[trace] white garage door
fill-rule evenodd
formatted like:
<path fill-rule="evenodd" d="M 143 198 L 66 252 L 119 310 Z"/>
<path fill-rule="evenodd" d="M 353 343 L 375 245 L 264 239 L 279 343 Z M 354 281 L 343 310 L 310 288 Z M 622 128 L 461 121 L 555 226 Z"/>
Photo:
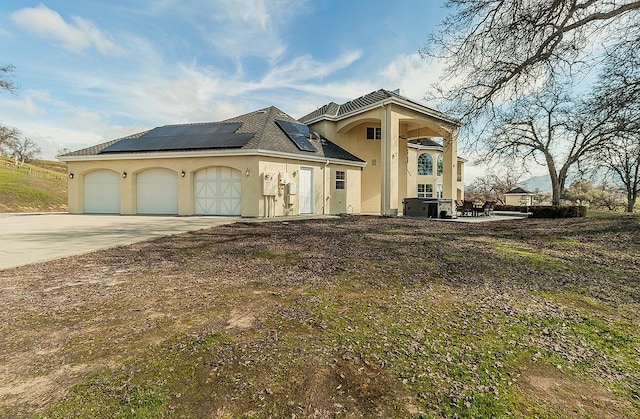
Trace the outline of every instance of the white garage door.
<path fill-rule="evenodd" d="M 119 173 L 109 170 L 97 170 L 84 175 L 84 213 L 109 214 L 120 214 L 120 185 L 121 181 Z"/>
<path fill-rule="evenodd" d="M 176 172 L 166 169 L 158 169 L 145 170 L 137 175 L 137 214 L 158 214 L 173 215 L 178 213 L 178 176 Z"/>
<path fill-rule="evenodd" d="M 232 168 L 224 167 L 212 167 L 195 172 L 194 185 L 194 200 L 195 214 L 200 215 L 241 215 L 241 172 Z"/>

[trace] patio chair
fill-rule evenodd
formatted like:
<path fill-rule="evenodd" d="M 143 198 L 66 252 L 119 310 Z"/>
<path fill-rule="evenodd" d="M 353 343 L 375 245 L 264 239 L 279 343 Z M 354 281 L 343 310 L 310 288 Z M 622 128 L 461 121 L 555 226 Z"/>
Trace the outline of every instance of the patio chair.
<path fill-rule="evenodd" d="M 490 207 L 488 209 L 488 215 L 492 216 L 496 216 L 495 215 L 494 211 L 497 204 L 497 202 L 495 201 L 491 201 Z"/>
<path fill-rule="evenodd" d="M 496 201 L 486 201 L 483 205 L 479 212 L 481 212 L 485 216 L 494 216 L 494 210 L 496 205 Z"/>
<path fill-rule="evenodd" d="M 466 215 L 474 215 L 474 202 L 465 200 L 461 209 L 461 213 L 463 216 Z"/>

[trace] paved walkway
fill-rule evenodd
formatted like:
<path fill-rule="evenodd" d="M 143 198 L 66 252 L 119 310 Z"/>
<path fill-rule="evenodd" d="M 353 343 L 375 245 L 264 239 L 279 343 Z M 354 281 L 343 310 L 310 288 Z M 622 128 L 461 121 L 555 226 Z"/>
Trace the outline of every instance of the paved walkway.
<path fill-rule="evenodd" d="M 44 214 L 0 214 L 0 269 L 3 269 L 75 255 L 106 248 L 129 244 L 159 237 L 207 228 L 238 221 L 249 222 L 285 222 L 295 220 L 318 218 L 334 218 L 330 216 L 308 216 L 282 217 L 266 219 L 243 219 L 239 217 L 197 217 L 92 215 L 75 215 L 63 213 L 46 213 Z M 498 213 L 491 217 L 460 217 L 450 220 L 437 219 L 441 221 L 466 222 L 476 223 L 524 218 L 522 214 L 503 215 Z"/>
<path fill-rule="evenodd" d="M 88 252 L 96 250 L 129 244 L 153 238 L 202 229 L 238 221 L 240 217 L 190 217 L 144 216 L 78 215 L 62 213 L 52 213 L 48 214 L 0 214 L 0 269 L 4 269 Z"/>

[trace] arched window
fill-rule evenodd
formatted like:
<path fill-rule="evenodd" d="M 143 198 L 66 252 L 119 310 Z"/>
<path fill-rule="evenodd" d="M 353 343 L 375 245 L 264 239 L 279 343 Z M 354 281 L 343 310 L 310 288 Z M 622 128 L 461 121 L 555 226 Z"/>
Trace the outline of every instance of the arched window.
<path fill-rule="evenodd" d="M 418 175 L 433 175 L 433 159 L 429 153 L 424 153 L 419 156 L 418 161 Z"/>
<path fill-rule="evenodd" d="M 442 176 L 443 172 L 443 155 L 441 154 L 440 153 L 437 157 L 437 176 Z"/>

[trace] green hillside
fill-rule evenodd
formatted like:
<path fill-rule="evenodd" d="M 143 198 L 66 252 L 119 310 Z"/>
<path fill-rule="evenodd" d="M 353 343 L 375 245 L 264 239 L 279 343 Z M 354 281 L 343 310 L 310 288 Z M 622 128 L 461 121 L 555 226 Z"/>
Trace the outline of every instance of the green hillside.
<path fill-rule="evenodd" d="M 13 160 L 5 157 L 0 157 L 0 213 L 27 212 L 42 211 L 47 212 L 67 211 L 67 187 L 66 164 L 52 161 L 34 161 L 30 164 L 25 163 L 21 166 L 16 166 Z"/>

